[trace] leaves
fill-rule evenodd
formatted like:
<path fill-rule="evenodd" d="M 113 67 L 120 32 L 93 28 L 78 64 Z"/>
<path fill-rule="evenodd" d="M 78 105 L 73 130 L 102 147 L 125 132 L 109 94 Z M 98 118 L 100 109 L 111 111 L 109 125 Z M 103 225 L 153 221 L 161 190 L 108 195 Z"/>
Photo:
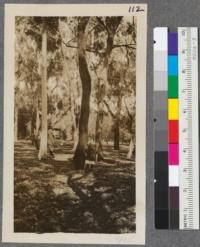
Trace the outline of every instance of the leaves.
<path fill-rule="evenodd" d="M 81 100 L 81 87 L 78 63 L 77 43 L 78 31 L 81 27 L 80 22 L 82 17 L 16 17 L 15 23 L 16 27 L 15 60 L 16 94 L 15 101 L 21 106 L 29 106 L 30 111 L 32 106 L 36 107 L 37 98 L 41 98 L 41 73 L 42 69 L 41 48 L 41 34 L 44 27 L 47 31 L 47 66 L 48 88 L 48 112 L 54 113 L 58 110 L 57 103 L 62 99 L 63 109 L 64 112 L 68 112 L 69 107 L 73 108 L 70 114 L 79 115 Z M 85 27 L 86 37 L 86 56 L 88 67 L 92 82 L 91 105 L 91 112 L 95 115 L 98 110 L 98 104 L 103 93 L 108 100 L 108 104 L 112 105 L 112 111 L 117 113 L 117 101 L 119 93 L 124 97 L 133 97 L 135 89 L 135 46 L 136 26 L 132 17 L 117 17 L 92 17 L 88 20 L 88 17 L 83 17 L 84 21 L 88 21 L 87 26 Z M 129 120 L 125 106 L 122 103 L 121 116 L 125 124 Z M 103 113 L 105 116 L 105 123 L 102 124 L 106 126 L 106 118 L 110 116 L 106 106 L 103 103 Z M 105 60 L 106 55 L 109 57 L 107 66 L 105 70 Z M 130 124 L 120 126 L 125 129 Z M 95 126 L 95 120 L 92 120 L 92 126 Z M 112 37 L 113 41 L 109 41 L 108 36 Z M 110 49 L 110 55 L 105 53 Z M 67 128 L 73 123 L 69 122 Z M 91 127 L 88 131 L 94 131 Z M 108 131 L 105 127 L 103 131 Z M 113 122 L 112 117 L 109 121 Z M 108 73 L 106 72 L 108 67 Z"/>

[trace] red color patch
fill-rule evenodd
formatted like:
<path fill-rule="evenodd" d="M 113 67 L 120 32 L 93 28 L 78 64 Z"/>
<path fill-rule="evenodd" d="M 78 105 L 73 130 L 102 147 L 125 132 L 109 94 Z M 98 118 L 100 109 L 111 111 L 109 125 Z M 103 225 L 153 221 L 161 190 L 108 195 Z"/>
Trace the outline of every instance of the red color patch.
<path fill-rule="evenodd" d="M 179 143 L 179 127 L 178 129 L 179 121 L 177 120 L 169 120 L 168 123 L 168 143 Z"/>

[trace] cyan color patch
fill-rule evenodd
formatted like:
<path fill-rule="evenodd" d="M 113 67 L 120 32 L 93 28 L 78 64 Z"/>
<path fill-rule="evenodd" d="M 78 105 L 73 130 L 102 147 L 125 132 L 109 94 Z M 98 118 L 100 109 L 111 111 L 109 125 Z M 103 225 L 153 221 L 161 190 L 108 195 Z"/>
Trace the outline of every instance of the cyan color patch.
<path fill-rule="evenodd" d="M 176 55 L 169 55 L 168 58 L 168 75 L 178 75 L 178 56 Z"/>

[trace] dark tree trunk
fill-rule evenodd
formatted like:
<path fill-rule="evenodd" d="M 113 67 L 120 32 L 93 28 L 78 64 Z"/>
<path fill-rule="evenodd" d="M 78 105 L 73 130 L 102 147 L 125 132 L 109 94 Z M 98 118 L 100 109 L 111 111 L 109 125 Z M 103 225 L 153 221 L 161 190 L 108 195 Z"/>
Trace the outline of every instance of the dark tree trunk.
<path fill-rule="evenodd" d="M 124 71 L 121 71 L 120 74 L 120 81 L 118 87 L 118 97 L 117 108 L 117 112 L 115 118 L 114 135 L 114 148 L 115 150 L 119 150 L 120 146 L 119 147 L 120 137 L 120 120 L 122 104 L 122 88 L 121 86 L 123 82 L 124 76 Z"/>
<path fill-rule="evenodd" d="M 78 52 L 79 70 L 82 86 L 82 97 L 80 114 L 79 125 L 79 138 L 73 160 L 74 168 L 78 170 L 80 169 L 84 169 L 87 144 L 88 144 L 88 125 L 90 109 L 90 105 L 91 83 L 91 78 L 89 72 L 85 54 L 86 44 L 86 36 L 85 31 L 89 18 L 87 17 L 82 17 L 79 22 L 78 27 Z"/>
<path fill-rule="evenodd" d="M 115 150 L 119 150 L 119 141 L 120 137 L 119 124 L 118 120 L 116 120 L 114 128 L 114 148 Z"/>

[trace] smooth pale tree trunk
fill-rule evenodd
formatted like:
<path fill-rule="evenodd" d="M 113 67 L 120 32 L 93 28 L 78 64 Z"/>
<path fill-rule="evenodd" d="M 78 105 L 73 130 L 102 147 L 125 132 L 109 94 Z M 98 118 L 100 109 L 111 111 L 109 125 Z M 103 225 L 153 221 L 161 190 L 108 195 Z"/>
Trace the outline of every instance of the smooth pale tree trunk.
<path fill-rule="evenodd" d="M 31 136 L 30 134 L 31 140 L 33 146 L 35 142 L 35 122 L 37 114 L 37 107 L 35 110 L 34 108 L 31 114 Z"/>
<path fill-rule="evenodd" d="M 41 130 L 40 143 L 40 147 L 38 156 L 39 160 L 45 156 L 46 154 L 47 156 L 47 33 L 45 27 L 43 28 L 42 39 L 42 102 L 42 121 Z"/>
<path fill-rule="evenodd" d="M 19 140 L 18 139 L 18 115 L 19 111 L 17 106 L 15 106 L 15 118 L 14 133 L 15 141 Z"/>
<path fill-rule="evenodd" d="M 41 124 L 40 121 L 39 110 L 37 107 L 36 118 L 36 127 L 35 134 L 36 136 L 39 134 L 40 124 Z"/>
<path fill-rule="evenodd" d="M 73 133 L 73 146 L 72 151 L 75 151 L 78 143 L 78 139 L 79 139 L 78 135 L 79 131 L 78 133 L 78 129 L 77 126 Z"/>
<path fill-rule="evenodd" d="M 128 159 L 131 159 L 135 146 L 135 112 L 132 116 L 131 132 L 131 138 L 128 151 L 127 156 Z"/>
<path fill-rule="evenodd" d="M 73 122 L 75 127 L 74 129 L 73 138 L 74 142 L 73 147 L 73 151 L 75 151 L 78 143 L 79 135 L 79 123 L 80 109 L 79 104 L 77 107 L 75 100 L 75 96 L 74 98 L 74 118 Z M 77 77 L 76 85 L 77 91 L 77 98 L 81 97 L 80 96 L 80 89 L 78 83 L 78 74 Z"/>
<path fill-rule="evenodd" d="M 72 135 L 73 143 L 73 147 L 72 151 L 75 151 L 76 148 L 78 143 L 78 125 L 76 120 L 75 109 L 75 104 L 74 95 L 72 95 L 71 100 L 71 109 L 72 125 Z"/>
<path fill-rule="evenodd" d="M 130 159 L 131 159 L 133 153 L 134 147 L 134 143 L 133 136 L 130 141 L 128 155 L 127 153 L 127 158 Z"/>
<path fill-rule="evenodd" d="M 72 132 L 73 146 L 72 151 L 74 152 L 76 149 L 78 143 L 79 137 L 79 114 L 76 108 L 75 103 L 75 98 L 73 94 L 73 98 L 70 100 L 72 100 L 71 104 L 71 108 L 72 124 Z"/>
<path fill-rule="evenodd" d="M 90 105 L 91 83 L 91 79 L 88 68 L 85 51 L 86 49 L 86 42 L 87 34 L 86 36 L 85 31 L 89 18 L 87 17 L 82 17 L 79 22 L 78 27 L 78 52 L 79 70 L 82 86 L 82 97 L 80 114 L 79 125 L 79 138 L 75 153 L 73 159 L 74 168 L 78 170 L 80 169 L 84 169 L 85 161 L 86 157 L 85 155 L 88 142 L 88 125 L 90 109 Z"/>

